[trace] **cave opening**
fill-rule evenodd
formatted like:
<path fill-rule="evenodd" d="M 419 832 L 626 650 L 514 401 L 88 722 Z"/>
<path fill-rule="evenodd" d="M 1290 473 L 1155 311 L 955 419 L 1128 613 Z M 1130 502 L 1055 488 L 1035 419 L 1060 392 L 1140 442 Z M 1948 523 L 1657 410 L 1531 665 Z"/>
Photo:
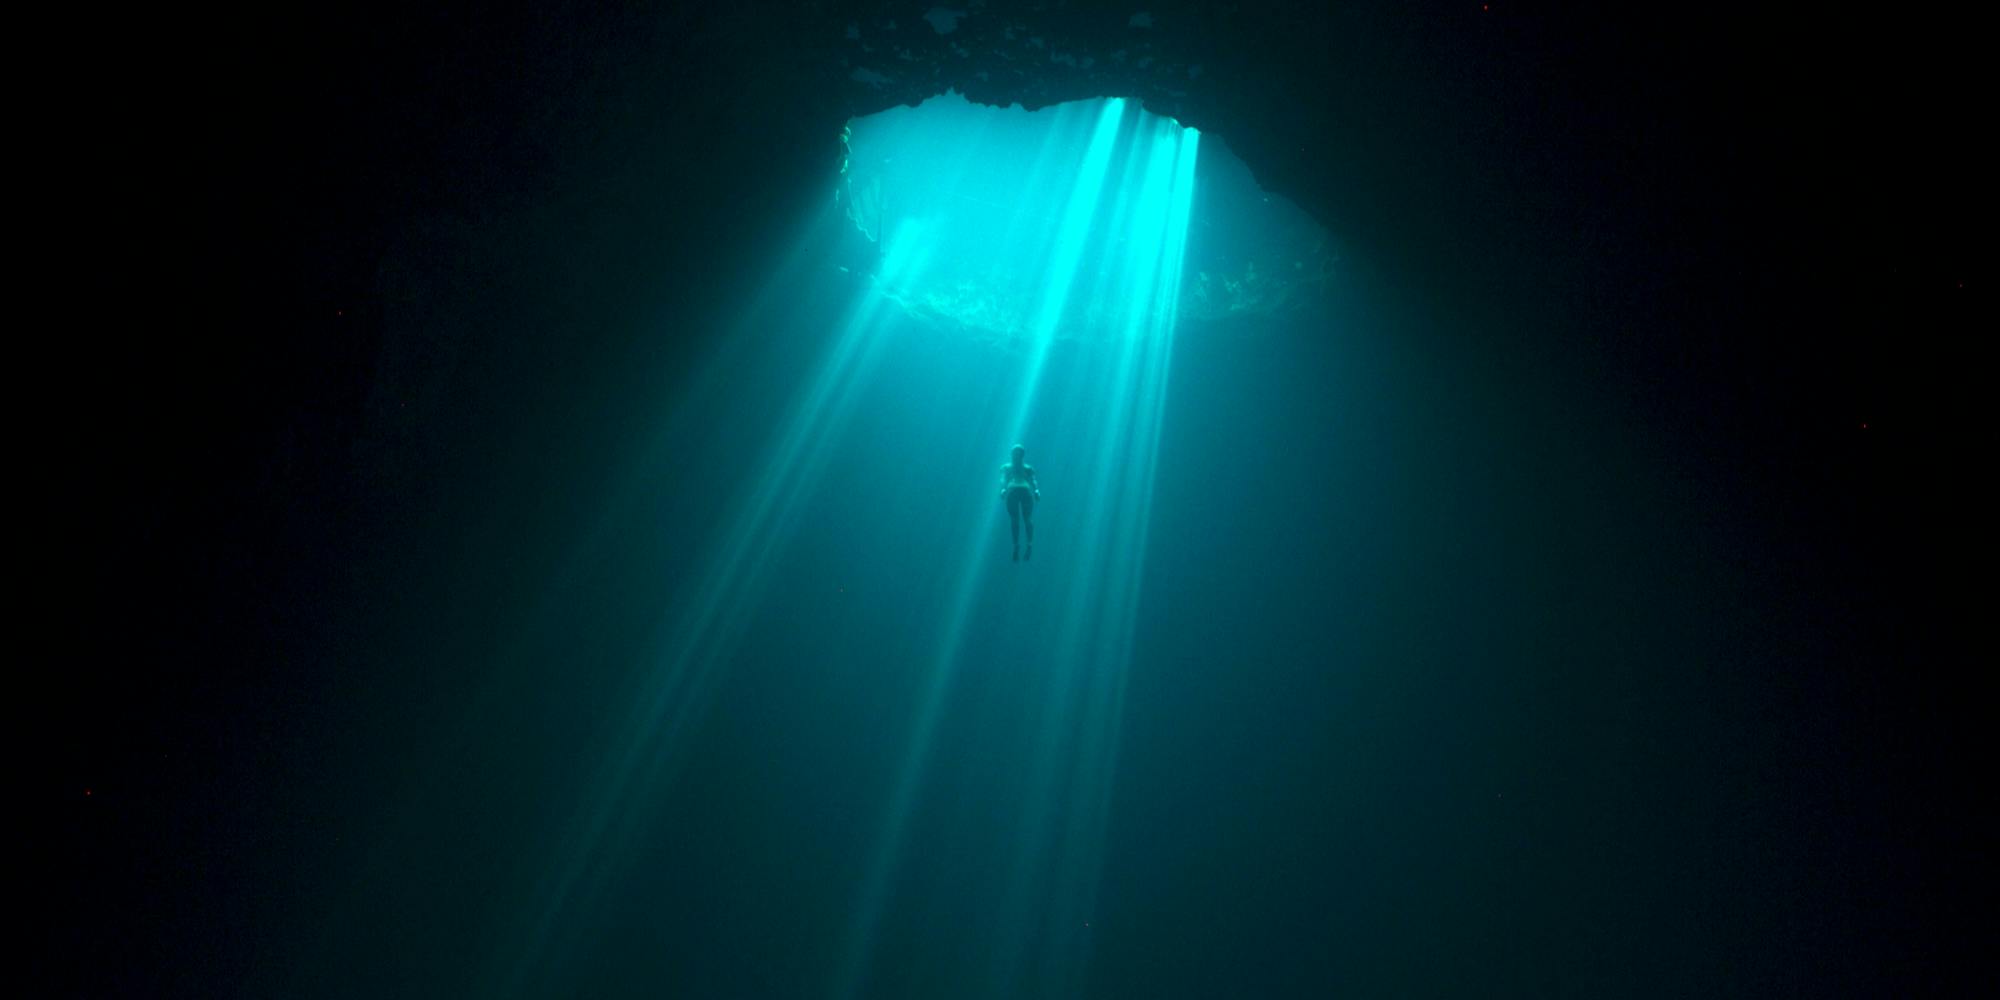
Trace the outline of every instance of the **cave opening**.
<path fill-rule="evenodd" d="M 1203 323 L 1235 317 L 1283 315 L 1320 304 L 1340 259 L 1325 229 L 1287 199 L 1262 191 L 1246 165 L 1216 139 L 1122 97 L 1067 102 L 1037 111 L 978 104 L 950 91 L 913 106 L 899 106 L 852 120 L 844 132 L 835 199 L 850 223 L 873 247 L 879 291 L 922 322 L 996 342 L 1031 343 L 1039 338 L 1102 340 L 1131 335 L 1143 315 L 1162 323 Z M 880 262 L 893 257 L 900 266 L 891 274 L 880 273 Z"/>

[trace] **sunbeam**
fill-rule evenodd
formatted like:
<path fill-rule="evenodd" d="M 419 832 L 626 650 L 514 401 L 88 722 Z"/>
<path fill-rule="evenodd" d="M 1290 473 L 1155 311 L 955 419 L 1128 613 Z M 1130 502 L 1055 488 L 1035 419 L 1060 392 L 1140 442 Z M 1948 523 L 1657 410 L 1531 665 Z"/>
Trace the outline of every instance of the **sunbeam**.
<path fill-rule="evenodd" d="M 1111 766 L 1141 572 L 1152 477 L 1192 197 L 1198 133 L 1114 101 L 1104 101 L 1056 228 L 1045 236 L 1047 265 L 1013 369 L 1015 389 L 1004 427 L 1065 429 L 1072 436 L 1062 447 L 1087 459 L 1088 475 L 1067 494 L 1077 547 L 1041 586 L 1057 599 L 1011 609 L 1039 619 L 1028 626 L 1054 636 L 1050 654 L 1033 665 L 1045 701 L 1034 710 L 1041 736 L 1022 748 L 1028 790 L 1013 838 L 1012 858 L 996 907 L 988 982 L 997 997 L 1078 981 L 1085 952 L 1082 932 L 1092 898 L 1111 783 Z M 969 620 L 991 610 L 983 529 L 974 529 L 960 545 L 960 572 L 856 904 L 833 996 L 848 997 L 863 991 L 876 925 L 892 891 L 893 873 L 907 848 L 909 826 L 949 690 L 961 667 Z M 1065 331 L 1079 285 L 1088 286 L 1089 332 L 1105 332 L 1077 362 L 1084 368 L 1059 400 L 1040 392 L 1052 345 Z M 1119 184 L 1107 184 L 1114 158 L 1125 161 Z"/>
<path fill-rule="evenodd" d="M 801 496 L 816 482 L 832 452 L 826 443 L 840 433 L 883 350 L 879 313 L 890 303 L 876 294 L 854 299 L 838 331 L 757 466 L 762 470 L 733 507 L 737 514 L 710 549 L 697 591 L 687 596 L 656 644 L 656 667 L 644 675 L 625 721 L 615 726 L 598 774 L 588 785 L 581 818 L 540 890 L 539 922 L 516 958 L 514 984 L 520 989 L 531 970 L 561 958 L 560 942 L 579 933 L 580 921 L 564 922 L 563 916 L 592 904 L 609 880 L 615 879 L 634 838 L 644 835 L 654 813 L 631 803 L 653 801 L 654 795 L 634 795 L 635 788 L 657 792 L 682 758 L 687 739 L 712 697 L 722 669 L 752 621 L 776 554 L 793 535 L 806 506 Z M 904 220 L 882 265 L 885 281 L 922 266 L 929 250 L 921 220 Z"/>

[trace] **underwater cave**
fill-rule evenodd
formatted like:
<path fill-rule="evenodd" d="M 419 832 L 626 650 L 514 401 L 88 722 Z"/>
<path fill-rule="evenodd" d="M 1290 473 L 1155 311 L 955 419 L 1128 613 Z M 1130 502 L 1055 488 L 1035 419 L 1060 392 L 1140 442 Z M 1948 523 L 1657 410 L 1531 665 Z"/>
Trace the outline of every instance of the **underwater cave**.
<path fill-rule="evenodd" d="M 85 308 L 32 462 L 57 483 L 62 559 L 32 567 L 59 642 L 45 866 L 63 879 L 41 994 L 222 996 L 1177 997 L 1950 994 L 1952 959 L 1978 956 L 1951 884 L 1981 856 L 1966 799 L 1982 700 L 1929 650 L 1971 560 L 1966 521 L 1982 289 L 1964 204 L 1977 186 L 1968 42 L 1819 18 L 1834 42 L 1682 8 L 1558 11 L 1513 3 L 828 2 L 295 9 L 256 23 L 258 45 L 193 15 L 90 26 L 76 90 L 56 96 L 44 295 Z M 1900 76 L 1848 54 L 1892 41 L 1929 55 Z"/>

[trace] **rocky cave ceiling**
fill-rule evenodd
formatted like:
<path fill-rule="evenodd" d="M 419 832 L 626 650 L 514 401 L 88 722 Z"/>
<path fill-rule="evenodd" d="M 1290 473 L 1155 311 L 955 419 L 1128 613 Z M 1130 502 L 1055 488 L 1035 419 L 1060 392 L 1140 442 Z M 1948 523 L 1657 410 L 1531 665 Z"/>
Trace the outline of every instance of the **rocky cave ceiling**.
<path fill-rule="evenodd" d="M 1497 64 L 1520 40 L 1466 50 L 1465 35 L 1519 30 L 1466 23 L 1478 11 L 1458 5 L 1442 13 L 1408 5 L 1250 0 L 1108 3 L 835 1 L 803 5 L 780 26 L 764 22 L 787 39 L 787 77 L 830 119 L 856 118 L 954 91 L 977 103 L 1033 109 L 1094 97 L 1121 96 L 1221 141 L 1248 166 L 1258 186 L 1299 206 L 1341 244 L 1390 265 L 1421 258 L 1425 270 L 1466 270 L 1451 258 L 1468 235 L 1512 237 L 1524 191 L 1562 183 L 1533 175 L 1563 161 L 1564 150 L 1551 146 L 1494 171 L 1468 168 L 1511 156 L 1507 115 L 1530 112 L 1554 78 L 1545 65 Z M 1507 89 L 1464 86 L 1498 71 L 1516 76 Z"/>
<path fill-rule="evenodd" d="M 977 2 L 954 4 L 853 4 L 822 13 L 816 38 L 832 44 L 807 48 L 849 116 L 858 118 L 954 92 L 977 104 L 1035 110 L 1066 102 L 1105 96 L 1127 97 L 1150 112 L 1199 129 L 1223 122 L 1215 79 L 1241 78 L 1236 72 L 1212 73 L 1210 65 L 1224 50 L 1213 42 L 1224 20 L 1241 16 L 1237 4 L 1205 7 L 1137 5 L 1082 8 L 1065 4 L 990 5 Z M 1242 187 L 1231 200 L 1236 224 L 1265 233 L 1263 252 L 1193 261 L 1181 311 L 1184 319 L 1202 320 L 1289 311 L 1317 299 L 1338 256 L 1323 235 L 1290 220 L 1299 211 L 1284 199 L 1254 199 L 1255 189 L 1238 167 L 1216 175 Z"/>

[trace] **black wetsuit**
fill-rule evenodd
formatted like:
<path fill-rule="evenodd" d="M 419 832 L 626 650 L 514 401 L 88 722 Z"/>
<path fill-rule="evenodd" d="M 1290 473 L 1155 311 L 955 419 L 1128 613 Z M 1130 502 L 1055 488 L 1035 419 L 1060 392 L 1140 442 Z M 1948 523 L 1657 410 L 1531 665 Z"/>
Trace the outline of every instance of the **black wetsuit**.
<path fill-rule="evenodd" d="M 1018 521 L 1025 518 L 1029 525 L 1030 534 L 1032 537 L 1032 519 L 1035 502 L 1034 492 L 1029 488 L 1018 486 L 1007 490 L 1005 502 L 1011 520 Z"/>

